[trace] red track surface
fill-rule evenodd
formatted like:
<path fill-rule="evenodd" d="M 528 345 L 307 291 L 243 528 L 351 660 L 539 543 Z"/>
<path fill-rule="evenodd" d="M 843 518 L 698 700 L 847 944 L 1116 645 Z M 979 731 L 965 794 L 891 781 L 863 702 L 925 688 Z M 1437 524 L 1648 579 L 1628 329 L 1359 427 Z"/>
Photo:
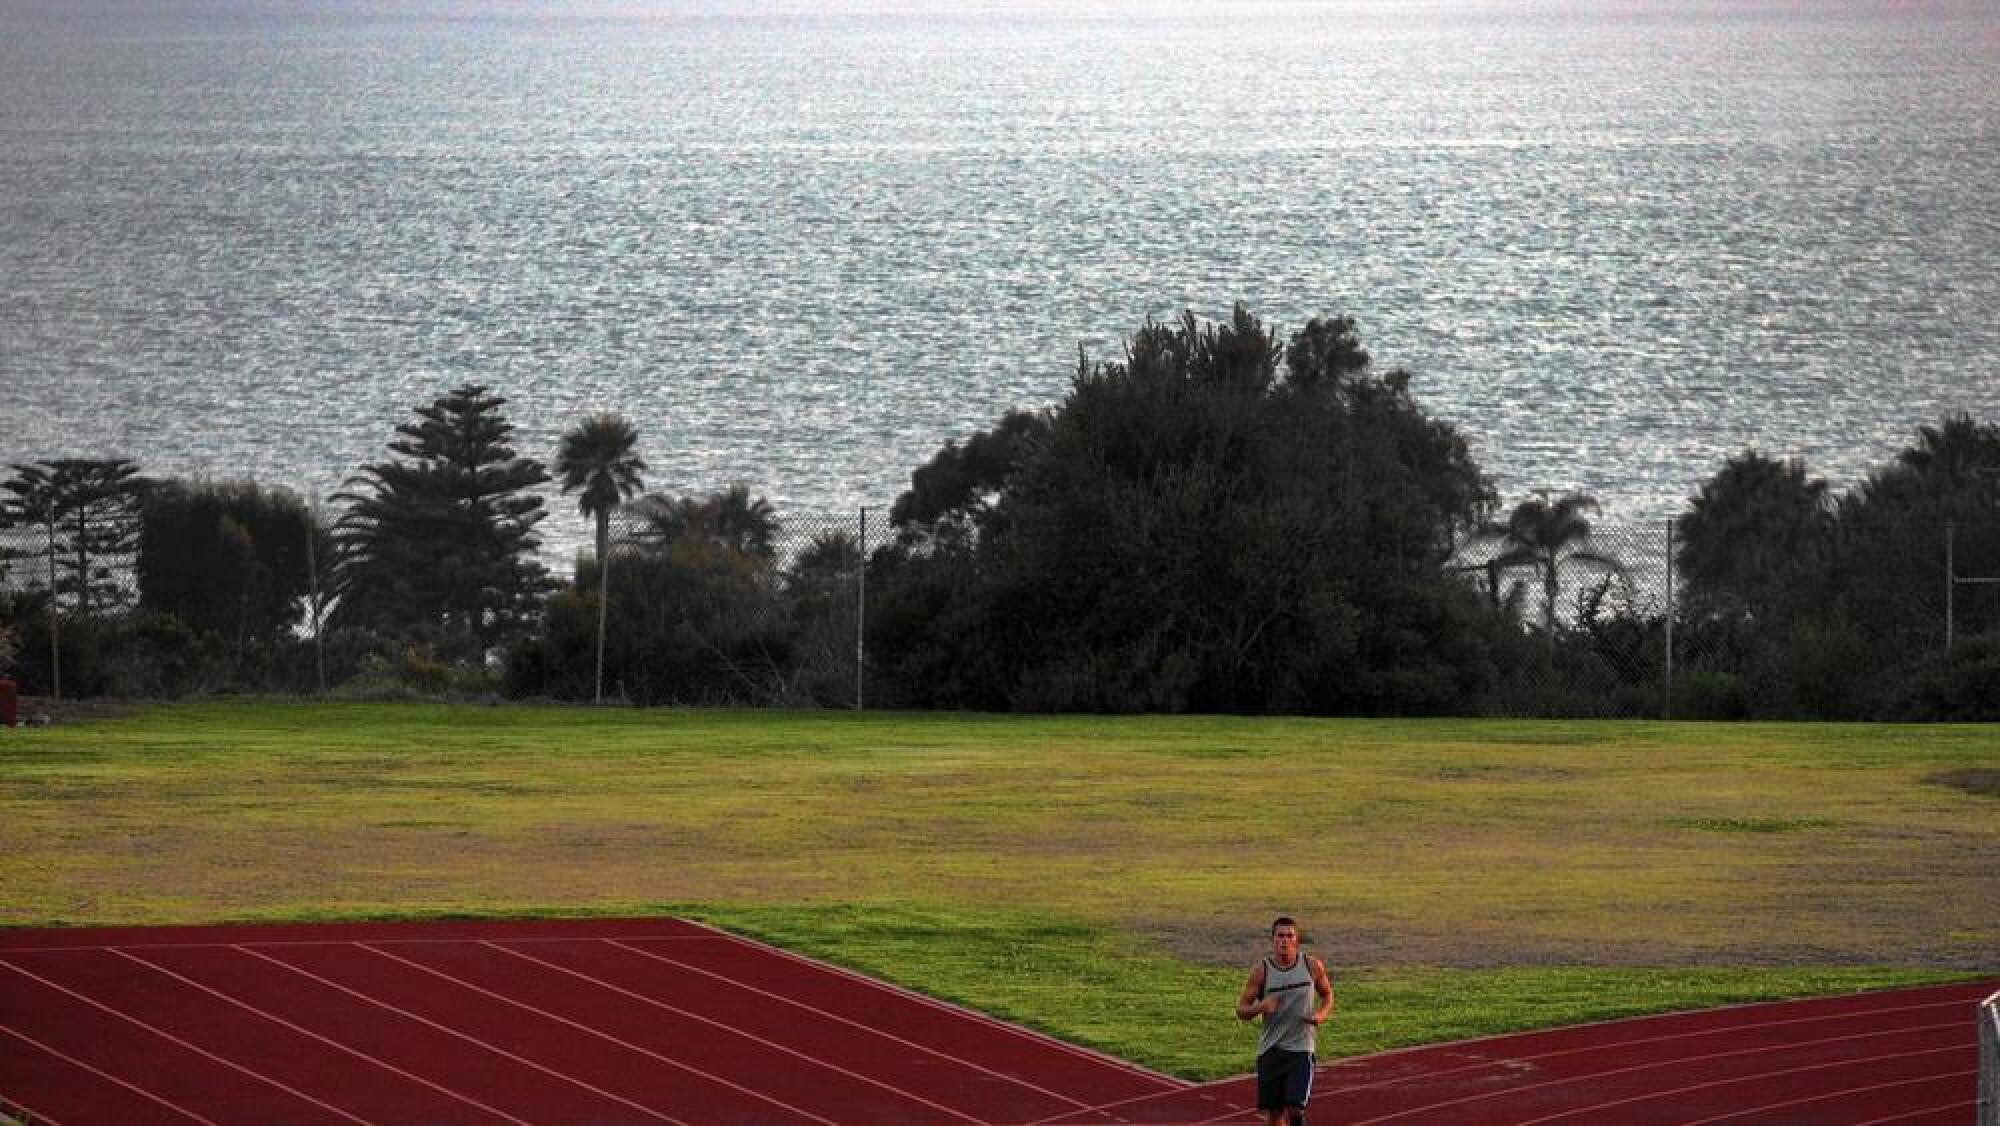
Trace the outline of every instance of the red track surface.
<path fill-rule="evenodd" d="M 592 1122 L 1252 1122 L 1246 1079 L 1194 1086 L 838 969 L 676 919 L 412 924 L 0 931 L 0 1106 L 46 1123 Z M 1990 983 L 1678 1014 L 1388 1053 L 1322 1065 L 1313 1099 L 1314 1122 L 1963 1122 L 1971 1113 L 1976 1062 L 1973 1004 Z"/>

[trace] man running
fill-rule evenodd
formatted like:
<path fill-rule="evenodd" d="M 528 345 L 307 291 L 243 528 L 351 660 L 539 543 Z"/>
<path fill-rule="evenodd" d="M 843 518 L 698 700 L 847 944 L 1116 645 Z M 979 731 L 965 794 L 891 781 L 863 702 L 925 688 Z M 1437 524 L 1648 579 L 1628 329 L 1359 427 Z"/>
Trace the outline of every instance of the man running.
<path fill-rule="evenodd" d="M 1293 918 L 1280 916 L 1270 928 L 1271 954 L 1253 966 L 1234 1010 L 1240 1021 L 1263 1017 L 1256 1067 L 1258 1108 L 1264 1112 L 1268 1126 L 1303 1126 L 1312 1080 L 1317 1027 L 1330 1015 L 1336 1003 L 1322 961 L 1315 957 L 1301 955 L 1299 929 Z"/>

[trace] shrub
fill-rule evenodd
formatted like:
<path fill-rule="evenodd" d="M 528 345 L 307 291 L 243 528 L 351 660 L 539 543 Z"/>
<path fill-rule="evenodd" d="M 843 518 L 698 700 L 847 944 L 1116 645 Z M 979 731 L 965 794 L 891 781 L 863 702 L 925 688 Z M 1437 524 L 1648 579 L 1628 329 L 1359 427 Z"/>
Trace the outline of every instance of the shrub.
<path fill-rule="evenodd" d="M 1750 692 L 1743 678 L 1735 673 L 1717 670 L 1693 669 L 1676 677 L 1673 694 L 1673 716 L 1680 719 L 1736 720 L 1748 718 L 1751 713 Z"/>
<path fill-rule="evenodd" d="M 449 661 L 440 659 L 428 645 L 410 645 L 390 655 L 370 654 L 362 659 L 359 671 L 340 685 L 334 694 L 345 699 L 368 700 L 403 700 L 486 699 L 494 696 L 499 685 L 498 678 L 483 666 L 470 661 Z"/>
<path fill-rule="evenodd" d="M 1882 710 L 1887 718 L 1928 721 L 1985 722 L 2000 720 L 2000 633 L 1989 633 L 1965 639 L 1948 651 L 1928 654 L 1902 669 L 1892 696 Z"/>

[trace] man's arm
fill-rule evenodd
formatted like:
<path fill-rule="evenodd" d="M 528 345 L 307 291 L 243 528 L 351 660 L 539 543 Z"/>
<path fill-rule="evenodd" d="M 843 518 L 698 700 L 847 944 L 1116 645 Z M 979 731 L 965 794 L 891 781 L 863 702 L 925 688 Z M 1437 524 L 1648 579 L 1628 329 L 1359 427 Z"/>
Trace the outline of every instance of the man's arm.
<path fill-rule="evenodd" d="M 1322 961 L 1316 958 L 1309 957 L 1308 962 L 1319 1004 L 1308 1019 L 1311 1024 L 1318 1025 L 1324 1022 L 1335 1007 L 1335 999 Z"/>
<path fill-rule="evenodd" d="M 1246 1021 L 1275 1012 L 1277 998 L 1263 998 L 1265 975 L 1264 963 L 1260 960 L 1252 969 L 1235 1005 L 1235 1013 L 1238 1019 Z"/>

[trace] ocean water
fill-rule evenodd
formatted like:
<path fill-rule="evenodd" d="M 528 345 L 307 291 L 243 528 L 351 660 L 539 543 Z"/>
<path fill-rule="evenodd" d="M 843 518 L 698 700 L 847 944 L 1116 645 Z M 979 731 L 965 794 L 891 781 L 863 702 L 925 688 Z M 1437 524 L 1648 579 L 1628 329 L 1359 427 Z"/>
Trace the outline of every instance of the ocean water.
<path fill-rule="evenodd" d="M 1148 317 L 1222 316 L 1239 300 L 1288 333 L 1316 314 L 1352 314 L 1379 365 L 1411 369 L 1421 402 L 1462 429 L 1510 502 L 1540 488 L 1589 490 L 1614 520 L 1670 516 L 1729 453 L 1753 446 L 1850 484 L 1948 410 L 2000 419 L 2000 7 L 1985 3 L 1518 2 L 986 3 L 364 3 L 335 0 L 0 0 L 0 460 L 115 453 L 158 473 L 254 478 L 326 494 L 384 447 L 414 407 L 467 380 L 506 394 L 522 452 L 550 459 L 560 432 L 591 411 L 620 410 L 640 427 L 651 487 L 685 493 L 745 480 L 788 512 L 888 503 L 941 443 L 1065 394 L 1080 350 L 1105 359 Z M 572 504 L 556 498 L 546 529 L 557 548 L 585 538 Z"/>

